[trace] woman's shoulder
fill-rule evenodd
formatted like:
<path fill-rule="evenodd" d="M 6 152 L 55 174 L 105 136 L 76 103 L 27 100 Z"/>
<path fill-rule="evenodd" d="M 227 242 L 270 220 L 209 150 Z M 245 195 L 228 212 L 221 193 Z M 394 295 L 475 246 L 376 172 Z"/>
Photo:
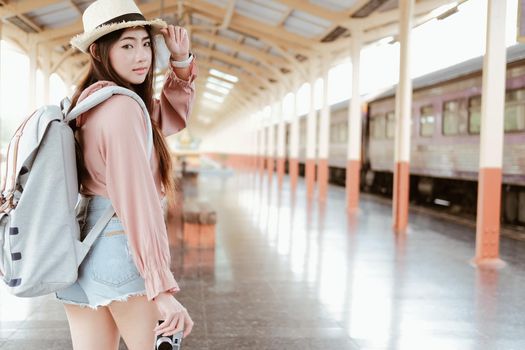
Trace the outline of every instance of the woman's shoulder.
<path fill-rule="evenodd" d="M 135 99 L 129 96 L 120 94 L 115 94 L 86 113 L 77 121 L 77 126 L 83 126 L 85 123 L 107 125 L 118 127 L 124 127 L 130 123 L 135 123 L 140 122 L 143 118 L 143 112 L 141 107 Z M 116 84 L 111 82 L 102 81 L 96 83 L 85 89 L 81 96 L 82 99 L 107 86 L 117 86 Z"/>

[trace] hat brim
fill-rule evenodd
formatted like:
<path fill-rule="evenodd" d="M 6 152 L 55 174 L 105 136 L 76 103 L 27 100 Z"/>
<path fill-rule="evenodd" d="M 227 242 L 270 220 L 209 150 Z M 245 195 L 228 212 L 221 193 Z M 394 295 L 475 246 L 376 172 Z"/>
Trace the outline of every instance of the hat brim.
<path fill-rule="evenodd" d="M 136 27 L 147 26 L 151 27 L 154 35 L 160 34 L 160 30 L 167 27 L 167 23 L 161 19 L 156 19 L 148 21 L 143 20 L 131 21 L 126 21 L 100 26 L 89 32 L 80 34 L 75 36 L 70 40 L 70 44 L 74 47 L 78 48 L 81 52 L 87 53 L 89 46 L 103 36 L 120 29 Z"/>

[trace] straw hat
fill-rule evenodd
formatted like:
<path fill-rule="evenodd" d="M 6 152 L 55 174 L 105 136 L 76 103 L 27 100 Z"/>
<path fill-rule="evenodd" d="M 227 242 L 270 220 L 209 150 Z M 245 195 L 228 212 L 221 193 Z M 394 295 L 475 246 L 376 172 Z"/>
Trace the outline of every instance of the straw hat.
<path fill-rule="evenodd" d="M 90 5 L 84 12 L 82 18 L 83 22 L 84 32 L 74 37 L 70 41 L 71 45 L 86 53 L 91 44 L 103 36 L 119 29 L 140 26 L 151 26 L 154 34 L 159 34 L 161 28 L 167 28 L 167 23 L 160 19 L 146 20 L 138 7 L 133 0 L 97 0 Z"/>

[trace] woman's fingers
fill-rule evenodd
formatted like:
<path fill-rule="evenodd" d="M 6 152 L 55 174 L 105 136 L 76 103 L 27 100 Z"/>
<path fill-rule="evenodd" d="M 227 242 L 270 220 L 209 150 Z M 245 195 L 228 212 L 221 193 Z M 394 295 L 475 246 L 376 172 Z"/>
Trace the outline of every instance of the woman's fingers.
<path fill-rule="evenodd" d="M 172 325 L 177 318 L 174 314 L 173 316 L 167 317 L 165 321 L 155 328 L 155 331 L 156 335 L 163 334 L 171 329 Z"/>
<path fill-rule="evenodd" d="M 183 337 L 185 337 L 191 333 L 192 329 L 194 324 L 188 313 L 185 313 L 184 317 L 185 319 L 184 325 L 185 323 Z"/>

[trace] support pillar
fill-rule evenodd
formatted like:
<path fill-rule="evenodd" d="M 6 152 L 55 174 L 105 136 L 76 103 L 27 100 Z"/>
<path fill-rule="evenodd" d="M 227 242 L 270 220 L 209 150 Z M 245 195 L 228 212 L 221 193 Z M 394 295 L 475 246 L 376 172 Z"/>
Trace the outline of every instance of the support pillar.
<path fill-rule="evenodd" d="M 26 114 L 32 113 L 31 112 L 36 109 L 36 85 L 37 63 L 37 59 L 38 51 L 37 44 L 33 41 L 31 42 L 29 53 L 29 59 L 30 63 L 29 72 L 29 80 L 28 99 L 29 103 L 28 105 L 28 109 L 26 112 Z"/>
<path fill-rule="evenodd" d="M 273 122 L 274 118 L 275 108 L 272 104 L 271 109 L 271 116 L 268 128 L 267 154 L 267 165 L 268 179 L 270 183 L 272 182 L 274 170 L 275 158 L 275 126 Z"/>
<path fill-rule="evenodd" d="M 47 46 L 41 46 L 41 49 L 43 57 L 43 67 L 42 71 L 44 80 L 43 81 L 44 86 L 43 87 L 43 104 L 50 104 L 50 86 L 51 64 L 51 49 Z"/>
<path fill-rule="evenodd" d="M 277 116 L 278 120 L 277 131 L 277 165 L 278 183 L 280 189 L 282 186 L 285 170 L 285 163 L 286 159 L 285 148 L 285 122 L 283 114 L 283 98 L 282 96 L 277 105 Z"/>
<path fill-rule="evenodd" d="M 315 186 L 316 167 L 317 123 L 317 114 L 315 106 L 315 93 L 316 71 L 316 62 L 312 62 L 309 69 L 310 77 L 310 105 L 307 123 L 306 150 L 306 168 L 305 173 L 308 197 L 313 197 Z"/>
<path fill-rule="evenodd" d="M 348 126 L 348 146 L 347 157 L 346 180 L 346 199 L 348 212 L 355 212 L 359 207 L 360 179 L 361 162 L 362 126 L 361 101 L 360 94 L 360 58 L 362 42 L 362 32 L 359 28 L 352 32 L 351 54 L 352 70 L 352 96 L 349 103 Z"/>
<path fill-rule="evenodd" d="M 292 118 L 290 130 L 289 168 L 289 172 L 291 188 L 291 192 L 294 193 L 296 189 L 299 171 L 299 130 L 299 117 L 297 113 L 297 106 L 298 100 L 297 96 L 298 92 L 298 89 L 295 89 L 293 97 Z"/>
<path fill-rule="evenodd" d="M 326 201 L 329 179 L 329 169 L 328 165 L 329 153 L 330 127 L 330 110 L 328 98 L 328 78 L 329 66 L 325 63 L 329 62 L 329 57 L 327 57 L 322 60 L 323 66 L 322 65 L 323 73 L 323 88 L 322 105 L 319 130 L 318 168 L 317 169 L 318 189 L 319 201 Z"/>
<path fill-rule="evenodd" d="M 502 163 L 504 130 L 504 117 L 506 62 L 505 31 L 506 0 L 488 0 L 486 46 L 486 52 L 484 58 L 482 94 L 480 143 L 480 167 L 478 183 L 477 221 L 476 230 L 476 248 L 475 263 L 480 264 L 490 263 L 503 264 L 499 257 Z"/>
<path fill-rule="evenodd" d="M 3 127 L 1 124 L 1 116 L 3 116 L 2 107 L 3 107 L 2 102 L 1 95 L 2 97 L 2 80 L 3 82 L 2 75 L 2 63 L 3 47 L 2 43 L 3 37 L 3 23 L 0 19 L 0 146 L 2 143 L 2 138 L 1 136 L 3 131 Z M 0 153 L 0 163 L 3 161 L 2 156 Z"/>
<path fill-rule="evenodd" d="M 261 178 L 261 180 L 264 175 L 264 173 L 266 166 L 266 139 L 267 141 L 266 132 L 266 128 L 263 121 L 262 123 L 261 121 L 260 132 L 260 146 L 259 169 Z"/>
<path fill-rule="evenodd" d="M 396 109 L 395 113 L 396 117 L 395 152 L 393 203 L 393 229 L 397 232 L 405 232 L 408 224 L 409 188 L 409 177 L 410 143 L 411 129 L 410 125 L 411 117 L 412 84 L 410 75 L 411 35 L 414 7 L 414 0 L 400 1 L 400 73 L 396 96 Z"/>

